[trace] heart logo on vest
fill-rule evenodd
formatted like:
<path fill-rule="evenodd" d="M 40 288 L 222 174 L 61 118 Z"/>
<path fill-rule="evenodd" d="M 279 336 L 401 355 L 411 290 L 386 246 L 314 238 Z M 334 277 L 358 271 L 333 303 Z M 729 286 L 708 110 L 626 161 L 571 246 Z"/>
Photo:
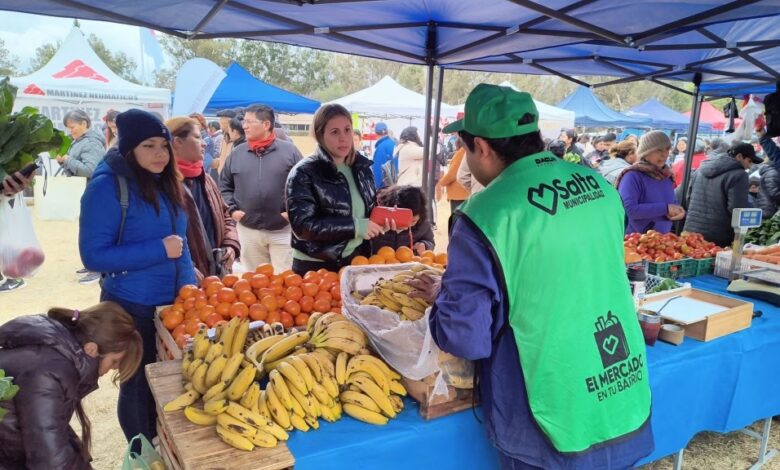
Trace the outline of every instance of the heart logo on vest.
<path fill-rule="evenodd" d="M 554 216 L 557 212 L 558 202 L 558 193 L 555 188 L 545 183 L 541 183 L 538 187 L 534 188 L 532 187 L 528 189 L 528 199 L 529 203 L 549 214 Z"/>
<path fill-rule="evenodd" d="M 614 355 L 618 345 L 619 345 L 619 339 L 612 334 L 603 340 L 602 346 L 603 350 L 610 354 L 610 355 Z"/>

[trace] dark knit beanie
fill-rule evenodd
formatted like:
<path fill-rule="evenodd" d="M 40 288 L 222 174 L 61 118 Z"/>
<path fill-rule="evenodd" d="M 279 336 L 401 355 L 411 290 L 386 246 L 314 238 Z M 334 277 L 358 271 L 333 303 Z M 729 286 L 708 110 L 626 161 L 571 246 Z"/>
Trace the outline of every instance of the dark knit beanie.
<path fill-rule="evenodd" d="M 171 137 L 168 129 L 156 115 L 139 109 L 131 109 L 117 115 L 116 122 L 119 137 L 118 142 L 118 149 L 122 155 L 126 155 L 143 141 L 153 137 L 163 137 L 170 142 Z"/>

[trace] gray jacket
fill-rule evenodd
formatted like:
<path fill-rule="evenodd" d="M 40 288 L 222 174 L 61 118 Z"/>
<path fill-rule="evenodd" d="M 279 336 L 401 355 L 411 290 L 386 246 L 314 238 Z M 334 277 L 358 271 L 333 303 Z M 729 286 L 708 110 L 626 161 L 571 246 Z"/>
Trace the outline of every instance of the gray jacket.
<path fill-rule="evenodd" d="M 67 154 L 68 158 L 62 165 L 67 176 L 80 176 L 90 178 L 98 164 L 103 158 L 106 152 L 105 145 L 105 138 L 95 128 L 89 128 L 86 133 L 73 142 Z"/>
<path fill-rule="evenodd" d="M 733 241 L 734 232 L 731 226 L 732 212 L 734 208 L 745 208 L 750 207 L 748 200 L 749 179 L 747 173 L 740 163 L 732 158 L 728 157 L 711 160 L 705 160 L 695 174 L 691 187 L 691 195 L 684 230 L 701 233 L 705 239 L 723 247 L 728 246 Z"/>
<path fill-rule="evenodd" d="M 228 206 L 230 213 L 240 209 L 246 213 L 239 223 L 251 229 L 266 230 L 281 230 L 289 224 L 281 215 L 286 209 L 285 185 L 289 172 L 296 163 L 302 159 L 301 152 L 290 142 L 277 139 L 263 153 L 258 154 L 250 150 L 246 142 L 231 150 L 221 174 L 219 185 L 222 196 Z"/>
<path fill-rule="evenodd" d="M 623 171 L 631 166 L 624 158 L 614 158 L 612 159 L 602 161 L 599 170 L 602 175 L 610 184 L 614 186 L 617 179 Z"/>

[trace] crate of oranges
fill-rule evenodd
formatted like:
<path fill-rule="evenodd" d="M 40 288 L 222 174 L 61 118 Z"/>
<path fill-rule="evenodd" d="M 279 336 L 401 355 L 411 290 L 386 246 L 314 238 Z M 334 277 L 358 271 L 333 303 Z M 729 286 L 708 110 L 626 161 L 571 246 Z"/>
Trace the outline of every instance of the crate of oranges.
<path fill-rule="evenodd" d="M 341 297 L 338 273 L 325 270 L 311 271 L 302 276 L 295 274 L 289 270 L 275 274 L 271 264 L 261 264 L 253 271 L 249 271 L 240 275 L 230 274 L 221 278 L 214 276 L 204 278 L 200 285 L 187 285 L 182 287 L 173 305 L 159 308 L 155 322 L 159 335 L 158 348 L 162 346 L 166 349 L 162 358 L 181 358 L 181 350 L 202 326 L 213 328 L 223 325 L 236 316 L 270 324 L 278 322 L 287 330 L 297 326 L 306 326 L 311 312 L 341 312 Z"/>
<path fill-rule="evenodd" d="M 361 256 L 356 256 L 350 264 L 354 266 L 367 265 L 399 264 L 413 262 L 417 262 L 435 267 L 441 269 L 445 269 L 448 261 L 446 253 L 436 253 L 430 250 L 426 250 L 417 256 L 410 247 L 404 246 L 394 249 L 388 246 L 383 246 L 375 254 L 369 257 Z"/>

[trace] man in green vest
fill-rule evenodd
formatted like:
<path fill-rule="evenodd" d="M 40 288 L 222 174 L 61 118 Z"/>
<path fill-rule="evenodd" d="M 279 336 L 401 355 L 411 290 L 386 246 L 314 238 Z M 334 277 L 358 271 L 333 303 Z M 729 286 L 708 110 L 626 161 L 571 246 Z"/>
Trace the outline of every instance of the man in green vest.
<path fill-rule="evenodd" d="M 623 260 L 624 209 L 617 191 L 597 173 L 583 166 L 568 163 L 546 151 L 538 126 L 538 112 L 530 95 L 504 87 L 480 84 L 470 93 L 465 106 L 465 117 L 446 127 L 444 132 L 459 132 L 470 170 L 487 189 L 467 200 L 453 218 L 448 249 L 449 264 L 439 286 L 429 282 L 418 283 L 418 295 L 436 299 L 429 318 L 433 337 L 442 350 L 477 362 L 479 393 L 487 434 L 498 450 L 502 468 L 522 469 L 545 468 L 627 468 L 654 450 L 649 411 L 651 404 L 646 351 L 625 272 Z"/>

